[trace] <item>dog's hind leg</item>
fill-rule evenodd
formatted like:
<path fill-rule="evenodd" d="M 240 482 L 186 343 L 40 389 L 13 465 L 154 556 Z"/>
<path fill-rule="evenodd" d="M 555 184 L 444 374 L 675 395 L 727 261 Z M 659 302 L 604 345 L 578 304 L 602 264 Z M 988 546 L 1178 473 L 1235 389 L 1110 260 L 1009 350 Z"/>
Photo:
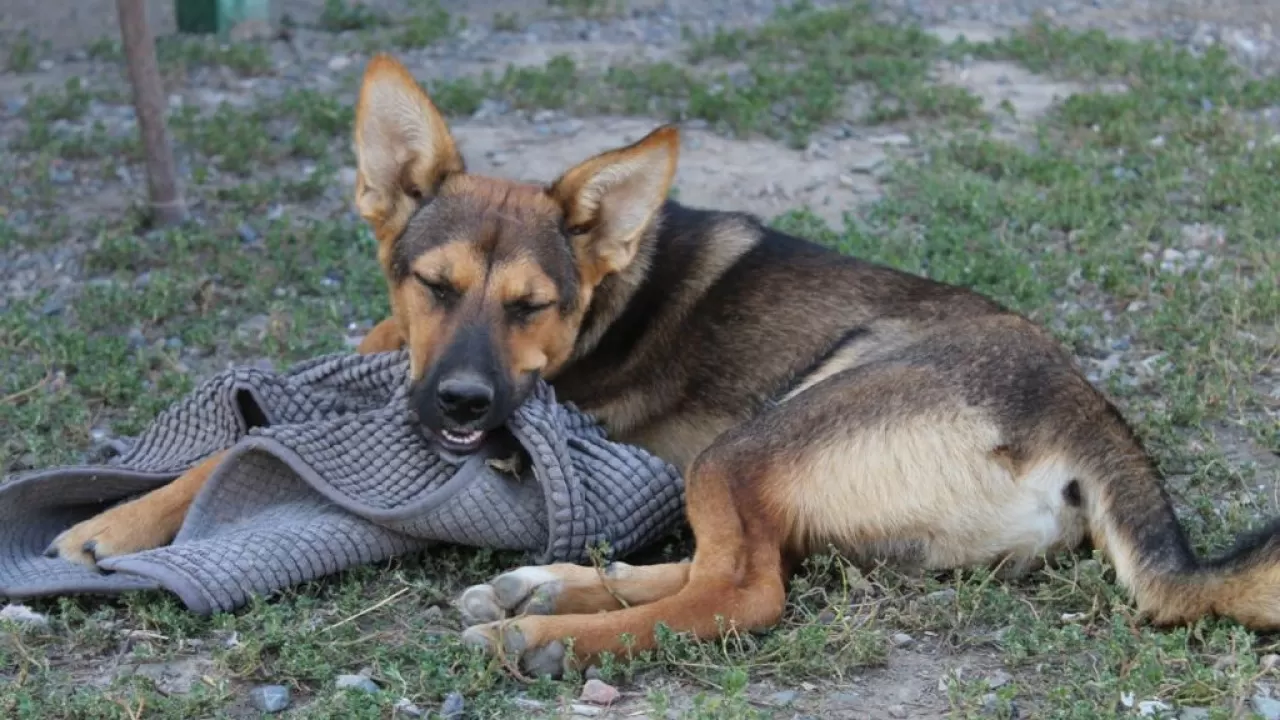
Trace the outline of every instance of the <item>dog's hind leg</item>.
<path fill-rule="evenodd" d="M 688 516 L 697 548 L 681 588 L 647 604 L 606 612 L 605 603 L 582 603 L 579 614 L 524 615 L 468 628 L 464 640 L 518 658 L 530 672 L 558 674 L 569 663 L 590 663 L 605 652 L 619 656 L 656 647 L 658 625 L 704 640 L 730 629 L 750 632 L 776 624 L 784 610 L 786 579 L 803 556 L 834 546 L 850 554 L 938 569 L 1012 559 L 1019 566 L 1057 546 L 1073 545 L 1084 532 L 1079 508 L 1071 504 L 1069 467 L 1059 457 L 1010 446 L 986 407 L 970 404 L 938 370 L 887 365 L 834 375 L 718 438 L 693 464 L 686 476 Z"/>

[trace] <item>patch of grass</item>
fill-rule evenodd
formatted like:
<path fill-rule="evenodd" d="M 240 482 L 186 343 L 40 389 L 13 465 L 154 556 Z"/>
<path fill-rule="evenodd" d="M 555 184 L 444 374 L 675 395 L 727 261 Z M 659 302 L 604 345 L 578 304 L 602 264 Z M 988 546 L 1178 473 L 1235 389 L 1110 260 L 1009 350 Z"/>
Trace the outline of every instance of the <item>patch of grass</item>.
<path fill-rule="evenodd" d="M 569 14 L 580 17 L 601 18 L 620 13 L 626 8 L 622 0 L 547 0 L 548 7 L 558 8 Z"/>
<path fill-rule="evenodd" d="M 21 73 L 33 72 L 37 67 L 39 60 L 39 50 L 34 36 L 28 30 L 24 30 L 15 36 L 9 43 L 6 59 L 6 67 L 10 72 Z"/>
<path fill-rule="evenodd" d="M 156 43 L 157 60 L 163 68 L 225 67 L 242 76 L 258 76 L 271 74 L 274 70 L 269 45 L 257 42 L 221 43 L 214 38 L 177 35 L 157 38 Z"/>
<path fill-rule="evenodd" d="M 437 0 L 424 0 L 413 14 L 397 22 L 398 30 L 393 38 L 393 44 L 403 49 L 413 49 L 427 47 L 454 35 L 465 27 L 465 18 L 456 18 L 441 6 Z"/>
<path fill-rule="evenodd" d="M 512 12 L 508 13 L 500 12 L 495 12 L 492 22 L 492 27 L 494 31 L 501 32 L 518 32 L 522 26 L 518 13 Z"/>
<path fill-rule="evenodd" d="M 387 24 L 389 20 L 385 13 L 358 1 L 350 2 L 346 0 L 325 0 L 318 22 L 319 28 L 331 32 L 340 32 L 373 28 Z"/>
<path fill-rule="evenodd" d="M 931 62 L 941 54 L 940 43 L 916 27 L 902 28 L 873 21 L 869 10 L 861 3 L 833 10 L 815 10 L 806 2 L 782 9 L 763 27 L 750 31 L 717 32 L 713 37 L 696 40 L 689 56 L 695 67 L 665 62 L 606 68 L 603 72 L 580 68 L 570 57 L 561 54 L 542 67 L 509 67 L 501 74 L 487 74 L 479 81 L 468 78 L 434 85 L 444 111 L 462 114 L 474 111 L 483 97 L 497 97 L 517 107 L 562 109 L 578 113 L 620 113 L 660 115 L 672 119 L 699 119 L 739 135 L 758 132 L 804 147 L 810 134 L 823 124 L 848 114 L 850 90 L 864 86 L 871 90 L 870 108 L 861 120 L 873 122 L 947 118 L 978 119 L 981 115 L 981 102 L 963 89 L 929 84 L 927 77 Z"/>

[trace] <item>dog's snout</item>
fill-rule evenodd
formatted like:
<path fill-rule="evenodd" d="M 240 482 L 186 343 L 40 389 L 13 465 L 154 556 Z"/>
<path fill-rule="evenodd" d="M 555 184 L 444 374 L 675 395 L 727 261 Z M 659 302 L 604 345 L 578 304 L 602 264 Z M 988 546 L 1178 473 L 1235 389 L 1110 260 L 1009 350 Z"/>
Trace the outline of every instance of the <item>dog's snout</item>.
<path fill-rule="evenodd" d="M 453 422 L 462 425 L 480 420 L 488 413 L 493 404 L 494 392 L 492 385 L 477 377 L 469 376 L 453 376 L 442 379 L 437 388 L 438 405 L 442 414 Z"/>

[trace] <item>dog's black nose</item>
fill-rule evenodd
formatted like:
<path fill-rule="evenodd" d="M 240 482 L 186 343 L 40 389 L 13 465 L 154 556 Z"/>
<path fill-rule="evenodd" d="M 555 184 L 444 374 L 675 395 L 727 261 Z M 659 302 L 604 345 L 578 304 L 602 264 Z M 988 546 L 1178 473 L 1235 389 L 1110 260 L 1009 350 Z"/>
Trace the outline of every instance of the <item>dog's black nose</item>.
<path fill-rule="evenodd" d="M 438 406 L 442 414 L 452 422 L 462 425 L 476 421 L 484 417 L 492 406 L 495 391 L 491 385 L 476 377 L 461 376 L 444 378 L 437 387 Z"/>

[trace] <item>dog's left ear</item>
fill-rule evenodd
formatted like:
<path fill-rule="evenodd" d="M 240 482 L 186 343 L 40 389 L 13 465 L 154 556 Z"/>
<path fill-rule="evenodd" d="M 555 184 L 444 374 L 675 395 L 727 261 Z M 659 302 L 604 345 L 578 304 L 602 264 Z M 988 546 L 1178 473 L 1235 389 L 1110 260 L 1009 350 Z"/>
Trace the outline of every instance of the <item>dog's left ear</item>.
<path fill-rule="evenodd" d="M 679 150 L 679 131 L 674 125 L 665 125 L 631 145 L 600 154 L 567 171 L 551 185 L 549 192 L 563 206 L 567 226 L 581 249 L 581 260 L 593 283 L 609 274 L 619 272 L 628 266 L 635 257 L 644 232 L 667 197 L 676 169 Z"/>
<path fill-rule="evenodd" d="M 388 55 L 380 54 L 371 59 L 364 74 L 356 111 L 354 142 L 357 165 L 355 200 L 358 211 L 372 226 L 381 244 L 385 245 L 402 231 L 420 199 L 431 196 L 448 174 L 464 171 L 464 163 L 443 117 L 413 77 L 403 65 Z"/>

